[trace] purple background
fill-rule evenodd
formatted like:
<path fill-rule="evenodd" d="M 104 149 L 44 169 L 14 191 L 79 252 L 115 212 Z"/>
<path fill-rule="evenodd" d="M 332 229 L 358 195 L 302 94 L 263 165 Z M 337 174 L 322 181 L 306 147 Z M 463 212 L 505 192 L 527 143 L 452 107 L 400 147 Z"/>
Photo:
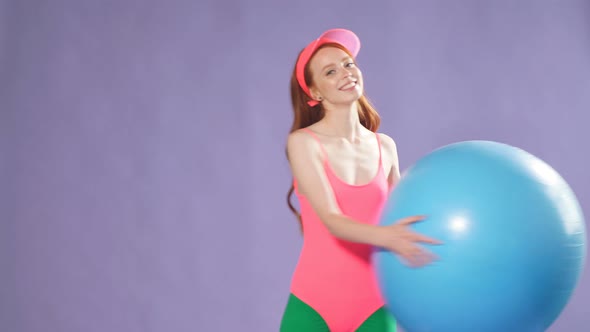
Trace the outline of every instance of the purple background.
<path fill-rule="evenodd" d="M 301 243 L 298 228 L 284 201 L 291 177 L 284 153 L 285 138 L 291 123 L 288 83 L 296 55 L 304 45 L 330 27 L 354 29 L 364 43 L 358 61 L 364 73 L 367 92 L 383 118 L 381 129 L 398 142 L 402 170 L 433 149 L 460 140 L 488 139 L 516 145 L 545 160 L 561 173 L 575 191 L 587 215 L 590 208 L 590 179 L 588 171 L 590 84 L 590 2 L 586 0 L 454 1 L 213 1 L 164 0 L 56 1 L 3 0 L 0 4 L 0 187 L 0 332 L 94 332 L 277 331 Z M 586 331 L 590 315 L 590 276 L 585 272 L 568 306 L 549 332 Z"/>

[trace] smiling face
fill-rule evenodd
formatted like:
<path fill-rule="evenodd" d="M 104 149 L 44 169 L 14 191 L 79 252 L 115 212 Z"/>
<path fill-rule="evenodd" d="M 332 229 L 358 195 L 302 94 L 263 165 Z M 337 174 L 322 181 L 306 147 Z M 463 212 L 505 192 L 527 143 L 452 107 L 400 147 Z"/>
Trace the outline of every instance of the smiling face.
<path fill-rule="evenodd" d="M 324 47 L 316 52 L 309 64 L 309 69 L 311 74 L 312 82 L 310 89 L 313 99 L 320 100 L 325 103 L 336 104 L 350 104 L 357 101 L 363 95 L 363 87 L 362 74 L 360 70 L 356 65 L 353 58 L 345 51 L 336 47 Z"/>

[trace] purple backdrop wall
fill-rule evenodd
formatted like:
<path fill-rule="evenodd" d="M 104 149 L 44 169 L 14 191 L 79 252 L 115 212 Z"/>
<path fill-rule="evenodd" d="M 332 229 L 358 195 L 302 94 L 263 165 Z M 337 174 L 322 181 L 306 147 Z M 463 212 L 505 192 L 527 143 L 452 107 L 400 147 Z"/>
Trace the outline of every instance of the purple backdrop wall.
<path fill-rule="evenodd" d="M 0 269 L 0 330 L 20 332 L 167 331 L 276 331 L 301 243 L 296 223 L 286 208 L 285 195 L 290 179 L 283 143 L 291 122 L 288 83 L 297 51 L 328 27 L 344 27 L 356 31 L 364 44 L 359 57 L 368 93 L 383 117 L 382 130 L 398 140 L 402 169 L 437 146 L 468 139 L 489 139 L 516 145 L 544 159 L 561 173 L 576 192 L 586 214 L 590 211 L 590 178 L 586 170 L 590 97 L 590 4 L 586 1 L 384 1 L 368 5 L 359 1 L 184 1 L 180 0 L 124 1 L 54 1 L 6 0 L 0 3 L 0 128 L 1 132 Z M 549 332 L 586 331 L 589 314 L 590 277 L 585 272 L 571 301 Z"/>

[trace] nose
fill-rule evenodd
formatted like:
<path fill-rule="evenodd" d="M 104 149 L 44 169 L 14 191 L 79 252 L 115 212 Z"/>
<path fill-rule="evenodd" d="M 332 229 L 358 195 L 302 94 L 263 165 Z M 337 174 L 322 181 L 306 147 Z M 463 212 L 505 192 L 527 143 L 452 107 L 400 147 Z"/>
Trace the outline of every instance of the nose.
<path fill-rule="evenodd" d="M 346 68 L 344 68 L 343 72 L 344 78 L 349 77 L 353 76 L 352 75 L 352 73 L 350 69 Z"/>

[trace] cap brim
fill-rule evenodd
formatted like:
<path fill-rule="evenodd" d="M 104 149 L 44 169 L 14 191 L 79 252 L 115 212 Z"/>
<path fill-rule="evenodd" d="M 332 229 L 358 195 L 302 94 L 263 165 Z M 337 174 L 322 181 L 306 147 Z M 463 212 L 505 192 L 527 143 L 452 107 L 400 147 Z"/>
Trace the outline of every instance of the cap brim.
<path fill-rule="evenodd" d="M 356 34 L 349 30 L 343 29 L 332 29 L 325 32 L 320 36 L 319 41 L 320 41 L 316 47 L 326 43 L 331 42 L 339 44 L 343 46 L 355 57 L 357 56 L 360 50 L 360 40 Z"/>

